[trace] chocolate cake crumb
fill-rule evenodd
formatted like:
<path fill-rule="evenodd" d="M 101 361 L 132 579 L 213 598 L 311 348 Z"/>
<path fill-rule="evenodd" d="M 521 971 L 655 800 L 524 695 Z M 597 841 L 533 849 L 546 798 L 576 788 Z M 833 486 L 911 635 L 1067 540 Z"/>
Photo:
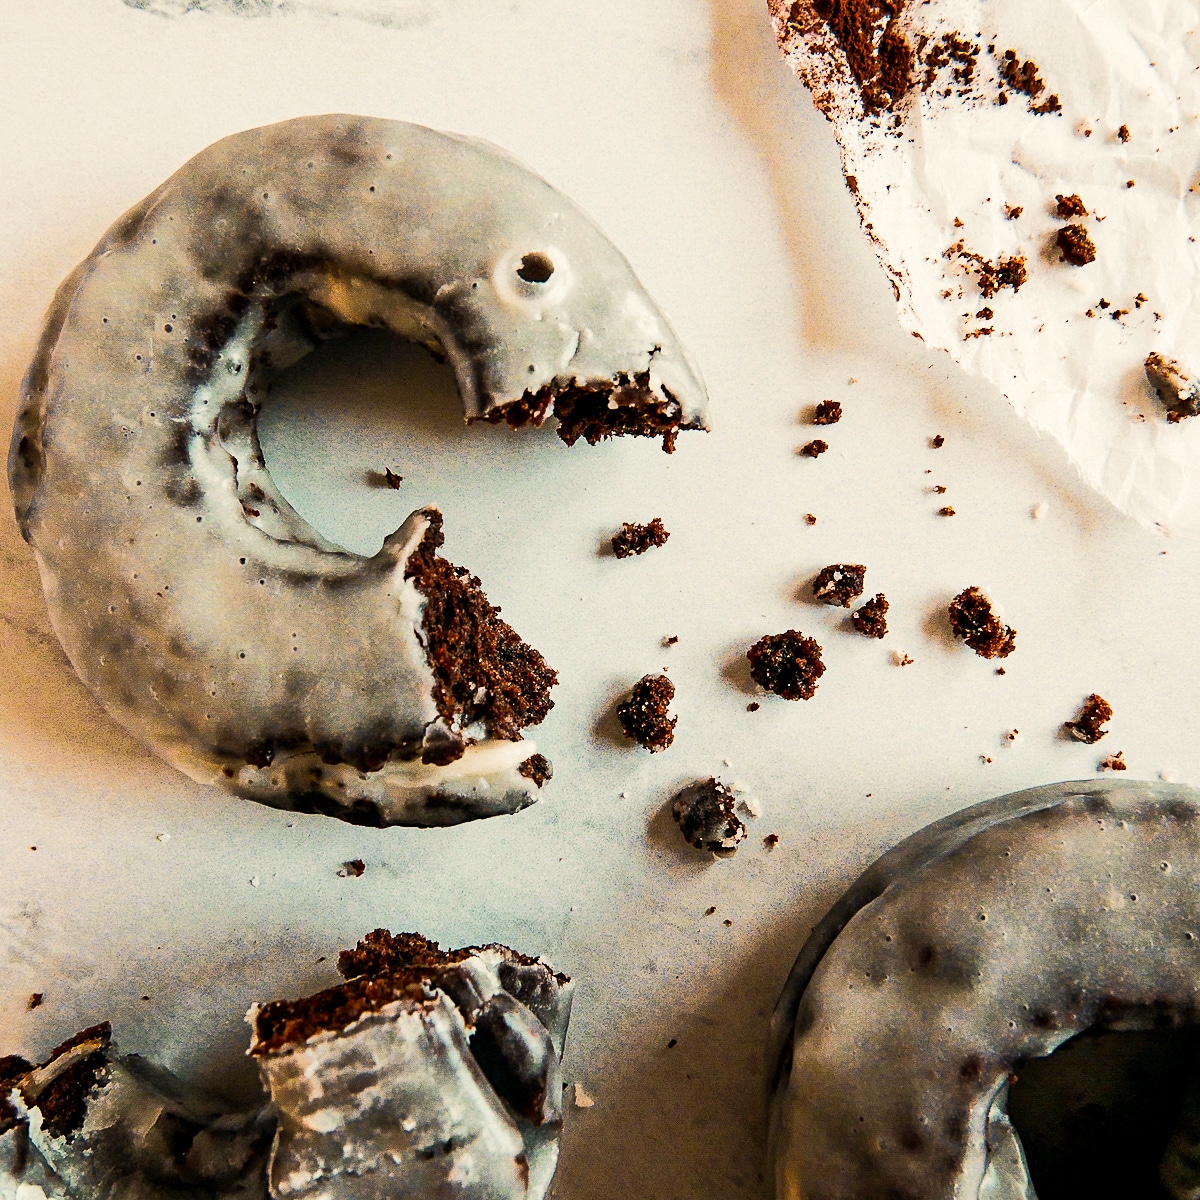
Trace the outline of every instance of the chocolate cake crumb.
<path fill-rule="evenodd" d="M 823 426 L 835 424 L 842 419 L 843 411 L 840 402 L 830 399 L 817 404 L 814 411 L 813 424 Z"/>
<path fill-rule="evenodd" d="M 975 317 L 979 320 L 992 320 L 994 316 L 993 310 L 989 307 L 985 306 L 975 313 Z"/>
<path fill-rule="evenodd" d="M 754 701 L 747 704 L 747 712 L 755 712 L 759 710 L 761 706 L 759 702 Z"/>
<path fill-rule="evenodd" d="M 1093 744 L 1106 735 L 1107 731 L 1101 727 L 1113 717 L 1112 706 L 1102 697 L 1094 693 L 1086 698 L 1077 716 L 1072 720 L 1065 722 L 1063 727 L 1073 738 L 1088 744 Z"/>
<path fill-rule="evenodd" d="M 985 659 L 1007 658 L 1015 648 L 1016 630 L 1000 621 L 992 609 L 990 601 L 978 587 L 971 586 L 965 589 L 952 600 L 947 609 L 953 633 Z"/>
<path fill-rule="evenodd" d="M 815 515 L 811 513 L 806 513 L 804 519 L 809 526 L 815 526 L 817 522 L 817 519 Z"/>
<path fill-rule="evenodd" d="M 388 487 L 394 490 L 398 490 L 403 479 L 403 477 L 391 471 L 391 469 L 385 467 L 384 474 L 385 481 Z"/>
<path fill-rule="evenodd" d="M 540 789 L 553 775 L 552 763 L 543 755 L 539 753 L 531 756 L 522 762 L 517 769 L 519 774 L 532 780 L 535 785 Z"/>
<path fill-rule="evenodd" d="M 944 494 L 947 492 L 947 488 L 943 485 L 934 485 L 930 490 L 935 494 Z"/>
<path fill-rule="evenodd" d="M 975 274 L 980 291 L 985 299 L 990 299 L 1002 288 L 1012 288 L 1015 294 L 1028 281 L 1028 273 L 1025 256 L 1018 255 L 993 262 L 972 251 L 966 250 L 964 242 L 960 241 L 947 248 L 942 257 L 949 259 L 956 258 L 970 265 Z"/>
<path fill-rule="evenodd" d="M 647 524 L 623 523 L 620 531 L 611 538 L 613 553 L 618 558 L 624 558 L 645 553 L 649 548 L 660 547 L 666 543 L 670 535 L 666 529 L 661 518 L 657 517 Z"/>
<path fill-rule="evenodd" d="M 1136 185 L 1135 180 L 1131 179 L 1126 181 L 1126 185 L 1127 189 L 1133 189 Z"/>
<path fill-rule="evenodd" d="M 1117 751 L 1101 760 L 1098 766 L 1098 770 L 1120 771 L 1124 771 L 1128 769 L 1128 765 L 1123 756 L 1123 751 Z"/>
<path fill-rule="evenodd" d="M 354 949 L 340 952 L 337 961 L 337 972 L 345 979 L 394 973 L 412 968 L 430 968 L 460 962 L 471 954 L 469 949 L 443 951 L 438 943 L 417 933 L 405 932 L 394 934 L 382 927 L 369 933 L 359 940 Z"/>
<path fill-rule="evenodd" d="M 672 801 L 671 812 L 685 840 L 696 849 L 707 850 L 724 857 L 735 853 L 738 844 L 746 837 L 746 828 L 735 812 L 736 799 L 732 791 L 712 776 L 704 780 L 693 783 L 676 794 Z"/>
<path fill-rule="evenodd" d="M 510 741 L 521 740 L 520 729 L 541 722 L 553 706 L 548 692 L 557 682 L 557 673 L 499 617 L 500 609 L 488 603 L 478 578 L 435 553 L 444 542 L 441 513 L 427 509 L 430 524 L 424 538 L 410 557 L 404 573 L 426 600 L 422 621 L 422 638 L 434 678 L 433 699 L 448 736 L 425 748 L 421 761 L 442 766 L 461 758 L 467 747 L 466 728 L 481 723 L 490 737 Z M 364 770 L 377 769 L 382 763 L 344 758 Z M 359 759 L 371 757 L 365 751 Z"/>
<path fill-rule="evenodd" d="M 915 660 L 906 653 L 898 651 L 893 653 L 893 660 L 895 665 L 903 667 L 913 664 Z"/>
<path fill-rule="evenodd" d="M 673 635 L 662 638 L 662 645 L 665 647 L 669 647 L 677 644 L 680 640 L 678 636 Z"/>
<path fill-rule="evenodd" d="M 814 598 L 826 604 L 833 606 L 847 607 L 863 593 L 866 567 L 860 564 L 832 564 L 823 568 L 814 579 L 811 586 Z"/>
<path fill-rule="evenodd" d="M 889 606 L 884 594 L 879 593 L 850 615 L 851 622 L 856 632 L 870 638 L 881 639 L 885 637 L 888 631 L 886 616 Z"/>
<path fill-rule="evenodd" d="M 1040 77 L 1036 62 L 1026 59 L 1023 63 L 1015 50 L 1011 48 L 1005 51 L 999 62 L 1001 77 L 1012 91 L 1026 95 L 1033 99 L 1040 95 L 1045 89 L 1045 83 Z M 1058 97 L 1052 97 L 1056 102 Z"/>
<path fill-rule="evenodd" d="M 780 839 L 779 835 L 773 833 L 764 837 L 763 842 L 764 846 L 769 850 L 774 849 L 779 843 Z"/>
<path fill-rule="evenodd" d="M 722 924 L 727 927 L 732 927 L 733 923 L 732 919 L 725 919 Z"/>
<path fill-rule="evenodd" d="M 1094 261 L 1096 257 L 1096 249 L 1085 227 L 1079 224 L 1069 224 L 1058 230 L 1055 239 L 1057 245 L 1061 253 L 1060 261 L 1067 262 L 1075 266 L 1083 266 Z"/>
<path fill-rule="evenodd" d="M 938 514 L 943 517 L 952 517 L 956 515 L 956 511 L 952 506 L 946 505 L 938 510 Z"/>
<path fill-rule="evenodd" d="M 1006 671 L 1004 667 L 996 667 L 995 674 L 1001 676 L 1006 675 Z"/>
<path fill-rule="evenodd" d="M 671 1049 L 675 1048 L 678 1044 L 678 1040 L 675 1038 L 670 1038 L 667 1044 L 667 1049 Z"/>
<path fill-rule="evenodd" d="M 762 687 L 786 699 L 811 699 L 815 693 L 818 681 L 826 669 L 821 657 L 822 649 L 814 639 L 793 629 L 777 635 L 767 635 L 754 644 L 747 653 L 750 665 L 752 679 Z"/>
<path fill-rule="evenodd" d="M 96 1043 L 96 1047 L 57 1075 L 35 1096 L 26 1097 L 26 1103 L 40 1111 L 43 1128 L 52 1135 L 70 1142 L 83 1123 L 86 1114 L 88 1093 L 101 1082 L 108 1063 L 108 1050 L 111 1040 L 111 1024 L 106 1022 L 84 1029 L 56 1047 L 45 1065 L 49 1065 L 70 1051 L 90 1043 Z"/>
<path fill-rule="evenodd" d="M 365 873 L 365 862 L 360 859 L 345 861 L 337 872 L 337 876 L 341 878 L 359 878 Z"/>
<path fill-rule="evenodd" d="M 1167 418 L 1170 423 L 1177 423 L 1200 412 L 1200 382 L 1177 360 L 1153 352 L 1145 359 L 1144 366 L 1147 378 L 1167 411 Z"/>
<path fill-rule="evenodd" d="M 1023 212 L 1023 206 L 1012 206 L 1006 203 L 1004 206 L 1004 212 L 1006 219 L 1011 220 L 1019 219 Z"/>
<path fill-rule="evenodd" d="M 945 439 L 943 435 L 939 434 L 933 437 L 930 441 L 930 447 L 933 449 L 941 449 L 945 442 Z"/>
<path fill-rule="evenodd" d="M 1073 217 L 1086 217 L 1088 211 L 1086 206 L 1078 194 L 1065 195 L 1056 193 L 1056 200 L 1055 215 L 1060 219 L 1067 220 Z"/>
<path fill-rule="evenodd" d="M 30 996 L 27 1002 L 27 1010 L 32 1011 L 42 1006 L 44 999 L 44 993 L 40 992 L 33 992 Z"/>
<path fill-rule="evenodd" d="M 634 685 L 627 700 L 617 707 L 617 716 L 627 737 L 654 753 L 664 750 L 672 744 L 677 717 L 668 715 L 668 708 L 675 694 L 675 685 L 665 675 L 646 675 Z"/>
<path fill-rule="evenodd" d="M 711 916 L 717 912 L 716 906 L 709 906 L 702 915 L 705 917 Z"/>
<path fill-rule="evenodd" d="M 1119 141 L 1123 143 L 1128 143 L 1131 138 L 1130 130 L 1126 124 L 1121 124 L 1116 131 L 1116 135 Z"/>
<path fill-rule="evenodd" d="M 829 448 L 828 444 L 824 441 L 819 439 L 814 439 L 800 448 L 797 453 L 801 456 L 816 458 L 825 453 Z"/>

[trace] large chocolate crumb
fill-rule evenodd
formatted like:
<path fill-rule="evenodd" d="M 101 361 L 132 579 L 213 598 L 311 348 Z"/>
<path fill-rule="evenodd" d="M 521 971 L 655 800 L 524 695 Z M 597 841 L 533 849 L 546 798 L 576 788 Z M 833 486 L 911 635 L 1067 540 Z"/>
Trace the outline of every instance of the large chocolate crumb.
<path fill-rule="evenodd" d="M 1065 195 L 1056 193 L 1056 201 L 1055 214 L 1059 219 L 1067 220 L 1073 217 L 1086 217 L 1088 211 L 1086 206 L 1078 194 Z"/>
<path fill-rule="evenodd" d="M 978 587 L 971 586 L 965 589 L 954 598 L 947 609 L 953 632 L 979 655 L 987 659 L 1004 658 L 1011 654 L 1015 648 L 1016 630 L 1000 621 L 992 609 L 990 601 Z"/>
<path fill-rule="evenodd" d="M 411 968 L 431 968 L 456 963 L 470 956 L 470 949 L 443 951 L 438 943 L 417 933 L 392 933 L 386 929 L 380 928 L 365 935 L 352 950 L 343 951 L 338 955 L 337 970 L 345 980 L 367 975 L 389 974 Z"/>
<path fill-rule="evenodd" d="M 813 424 L 823 426 L 836 424 L 842 418 L 843 412 L 842 405 L 838 401 L 830 399 L 817 404 L 814 411 Z"/>
<path fill-rule="evenodd" d="M 533 755 L 522 762 L 517 769 L 521 775 L 532 780 L 535 785 L 540 789 L 553 775 L 552 763 L 541 753 Z"/>
<path fill-rule="evenodd" d="M 84 1029 L 56 1047 L 45 1065 L 49 1065 L 71 1050 L 92 1042 L 99 1043 L 97 1048 L 73 1063 L 59 1074 L 35 1096 L 26 1097 L 26 1102 L 40 1111 L 43 1128 L 53 1136 L 71 1141 L 82 1125 L 86 1115 L 88 1095 L 103 1079 L 108 1062 L 108 1050 L 111 1040 L 111 1024 L 105 1022 Z"/>
<path fill-rule="evenodd" d="M 881 639 L 885 637 L 888 631 L 886 614 L 890 606 L 884 595 L 880 593 L 867 601 L 857 610 L 851 614 L 851 621 L 855 631 L 870 638 Z"/>
<path fill-rule="evenodd" d="M 422 638 L 434 677 L 433 700 L 451 735 L 440 745 L 427 747 L 423 760 L 443 765 L 462 756 L 466 749 L 465 729 L 481 722 L 490 737 L 510 741 L 521 740 L 520 730 L 543 720 L 553 705 L 548 693 L 557 682 L 557 673 L 547 665 L 540 653 L 522 641 L 484 596 L 479 579 L 435 553 L 444 542 L 441 514 L 429 509 L 430 524 L 425 536 L 410 558 L 404 573 L 426 600 L 422 621 Z"/>
<path fill-rule="evenodd" d="M 818 681 L 826 669 L 821 657 L 822 647 L 813 639 L 794 629 L 780 634 L 764 636 L 750 648 L 747 654 L 752 679 L 762 687 L 786 699 L 811 699 L 815 693 Z"/>
<path fill-rule="evenodd" d="M 812 585 L 812 595 L 819 601 L 834 606 L 848 607 L 863 594 L 866 566 L 859 564 L 832 564 L 823 568 L 814 579 Z"/>
<path fill-rule="evenodd" d="M 664 750 L 672 744 L 677 717 L 669 715 L 668 708 L 676 690 L 670 679 L 662 675 L 646 675 L 634 685 L 627 700 L 617 707 L 617 716 L 626 735 L 653 753 Z"/>
<path fill-rule="evenodd" d="M 687 786 L 674 797 L 671 808 L 672 814 L 688 844 L 699 850 L 708 850 L 723 857 L 733 854 L 737 846 L 746 836 L 746 828 L 735 812 L 736 798 L 732 792 L 715 778 L 711 777 Z"/>
<path fill-rule="evenodd" d="M 1200 382 L 1177 360 L 1153 352 L 1145 359 L 1144 366 L 1147 378 L 1166 409 L 1168 422 L 1175 423 L 1196 415 L 1200 409 Z"/>
<path fill-rule="evenodd" d="M 1096 248 L 1084 226 L 1076 223 L 1067 225 L 1057 231 L 1055 241 L 1061 253 L 1060 261 L 1076 266 L 1082 266 L 1093 262 L 1096 257 Z"/>
<path fill-rule="evenodd" d="M 1088 744 L 1093 744 L 1106 735 L 1107 731 L 1101 727 L 1113 717 L 1112 706 L 1100 695 L 1093 693 L 1086 698 L 1077 716 L 1072 720 L 1064 722 L 1064 728 L 1073 738 Z"/>
<path fill-rule="evenodd" d="M 869 113 L 892 108 L 908 92 L 913 76 L 914 54 L 901 29 L 899 20 L 906 0 L 811 0 L 811 8 L 825 24 L 842 49 L 850 71 L 859 87 L 865 112 Z M 806 15 L 801 4 L 794 4 L 790 20 L 801 23 Z"/>
<path fill-rule="evenodd" d="M 657 517 L 647 524 L 623 523 L 620 531 L 611 538 L 613 553 L 618 559 L 645 553 L 648 549 L 664 545 L 670 536 L 661 518 Z"/>

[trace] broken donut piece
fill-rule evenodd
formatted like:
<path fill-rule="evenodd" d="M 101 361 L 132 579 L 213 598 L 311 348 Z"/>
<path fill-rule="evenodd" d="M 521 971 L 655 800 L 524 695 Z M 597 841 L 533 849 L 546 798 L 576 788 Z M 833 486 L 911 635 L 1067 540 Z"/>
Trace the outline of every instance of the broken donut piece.
<path fill-rule="evenodd" d="M 627 737 L 654 753 L 664 750 L 672 744 L 677 717 L 669 714 L 668 709 L 675 693 L 674 683 L 664 675 L 646 675 L 634 685 L 628 698 L 617 707 L 617 716 Z"/>
<path fill-rule="evenodd" d="M 947 610 L 953 632 L 979 655 L 985 659 L 1005 658 L 1015 650 L 1016 630 L 1002 622 L 993 611 L 990 600 L 978 587 L 972 586 L 963 590 L 950 603 Z"/>

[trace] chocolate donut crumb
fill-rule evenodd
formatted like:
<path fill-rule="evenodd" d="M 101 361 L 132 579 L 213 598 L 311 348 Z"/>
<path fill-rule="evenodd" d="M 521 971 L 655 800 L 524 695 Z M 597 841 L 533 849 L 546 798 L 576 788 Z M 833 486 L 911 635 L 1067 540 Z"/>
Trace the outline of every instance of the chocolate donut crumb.
<path fill-rule="evenodd" d="M 1087 216 L 1088 209 L 1078 194 L 1065 195 L 1057 193 L 1056 200 L 1055 215 L 1060 219 L 1066 220 L 1076 216 L 1081 217 Z"/>
<path fill-rule="evenodd" d="M 520 764 L 517 769 L 521 775 L 532 780 L 539 789 L 553 776 L 553 770 L 551 762 L 543 755 L 539 753 L 531 756 Z"/>
<path fill-rule="evenodd" d="M 1185 418 L 1195 416 L 1200 409 L 1200 382 L 1177 360 L 1153 352 L 1145 358 L 1144 367 L 1147 378 L 1167 412 L 1167 418 L 1170 423 L 1177 423 Z"/>
<path fill-rule="evenodd" d="M 1075 266 L 1087 265 L 1096 259 L 1096 249 L 1086 229 L 1081 224 L 1070 224 L 1058 230 L 1055 239 L 1057 245 L 1062 254 L 1060 260 Z"/>
<path fill-rule="evenodd" d="M 832 606 L 850 607 L 851 603 L 863 594 L 866 566 L 859 564 L 831 564 L 820 571 L 812 582 L 812 593 L 815 599 Z"/>
<path fill-rule="evenodd" d="M 617 716 L 627 737 L 654 753 L 664 750 L 672 744 L 677 717 L 669 715 L 668 708 L 675 694 L 675 685 L 665 675 L 646 675 L 634 685 L 627 700 L 617 707 Z"/>
<path fill-rule="evenodd" d="M 620 531 L 610 539 L 615 558 L 624 558 L 635 555 L 641 555 L 651 548 L 663 546 L 671 535 L 666 529 L 661 518 L 656 517 L 647 524 L 623 523 Z"/>
<path fill-rule="evenodd" d="M 365 862 L 361 859 L 345 861 L 337 872 L 338 877 L 345 878 L 359 878 L 365 873 Z"/>
<path fill-rule="evenodd" d="M 978 587 L 972 586 L 965 589 L 950 602 L 947 610 L 953 632 L 979 655 L 987 659 L 1004 658 L 1011 654 L 1015 648 L 1016 630 L 1000 621 L 992 609 L 990 601 Z"/>
<path fill-rule="evenodd" d="M 672 801 L 671 812 L 685 840 L 696 849 L 710 851 L 721 856 L 729 856 L 735 852 L 738 844 L 746 837 L 746 827 L 735 812 L 736 798 L 732 791 L 714 777 L 693 783 L 676 794 Z"/>
<path fill-rule="evenodd" d="M 815 693 L 818 681 L 826 669 L 821 657 L 822 648 L 815 640 L 796 630 L 789 630 L 781 634 L 764 636 L 747 651 L 752 679 L 762 687 L 786 699 L 811 699 Z"/>
<path fill-rule="evenodd" d="M 856 632 L 873 639 L 881 639 L 886 636 L 888 629 L 886 617 L 889 605 L 883 593 L 879 593 L 850 615 L 851 622 Z"/>
<path fill-rule="evenodd" d="M 800 448 L 797 453 L 801 456 L 816 458 L 825 453 L 829 448 L 828 444 L 824 441 L 820 439 L 814 439 Z"/>
<path fill-rule="evenodd" d="M 823 426 L 832 425 L 841 420 L 843 413 L 842 405 L 838 401 L 830 399 L 817 404 L 814 411 L 813 424 Z"/>
<path fill-rule="evenodd" d="M 1106 735 L 1107 731 L 1101 727 L 1113 717 L 1112 706 L 1102 697 L 1094 693 L 1086 698 L 1078 714 L 1073 720 L 1064 722 L 1064 728 L 1073 738 L 1092 745 Z"/>
<path fill-rule="evenodd" d="M 1098 767 L 1099 770 L 1118 771 L 1124 771 L 1128 769 L 1128 765 L 1125 760 L 1123 755 L 1123 751 L 1117 751 L 1101 760 Z"/>

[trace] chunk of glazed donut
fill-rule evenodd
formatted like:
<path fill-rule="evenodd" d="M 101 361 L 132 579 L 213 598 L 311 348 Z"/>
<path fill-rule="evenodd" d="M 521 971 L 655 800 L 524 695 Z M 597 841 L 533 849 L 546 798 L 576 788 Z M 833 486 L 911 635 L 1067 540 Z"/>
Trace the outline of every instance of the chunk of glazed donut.
<path fill-rule="evenodd" d="M 852 885 L 807 939 L 774 1013 L 771 1049 L 773 1076 L 771 1154 L 776 1196 L 783 1200 L 876 1200 L 884 1196 L 931 1200 L 1032 1200 L 1036 1191 L 1007 1109 L 1010 1083 L 1027 1060 L 1044 1057 L 1083 1031 L 1129 1031 L 1200 1025 L 1200 792 L 1180 784 L 1092 781 L 1049 785 L 979 804 L 918 832 L 880 859 Z M 1185 1103 L 1177 1135 L 1196 1142 Z M 1167 1151 L 1177 1174 L 1187 1156 Z M 1192 1165 L 1190 1187 L 1200 1187 L 1200 1174 Z"/>
<path fill-rule="evenodd" d="M 258 443 L 256 417 L 273 375 L 346 326 L 382 326 L 449 358 L 468 420 L 504 421 L 515 427 L 556 415 L 564 441 L 631 434 L 661 437 L 669 450 L 679 430 L 704 428 L 705 392 L 682 347 L 622 256 L 571 201 L 492 145 L 399 122 L 335 115 L 303 118 L 234 135 L 201 152 L 115 225 L 58 291 L 24 387 L 8 464 L 18 521 L 36 556 L 53 626 L 75 670 L 113 717 L 188 776 L 279 807 L 319 811 L 368 824 L 445 824 L 519 809 L 534 799 L 536 772 L 520 770 L 536 749 L 519 731 L 545 717 L 553 672 L 499 620 L 481 635 L 426 618 L 443 582 L 470 578 L 432 554 L 441 540 L 437 510 L 418 510 L 368 559 L 327 542 L 292 509 L 273 484 Z M 495 651 L 485 669 L 463 655 L 484 643 Z"/>

